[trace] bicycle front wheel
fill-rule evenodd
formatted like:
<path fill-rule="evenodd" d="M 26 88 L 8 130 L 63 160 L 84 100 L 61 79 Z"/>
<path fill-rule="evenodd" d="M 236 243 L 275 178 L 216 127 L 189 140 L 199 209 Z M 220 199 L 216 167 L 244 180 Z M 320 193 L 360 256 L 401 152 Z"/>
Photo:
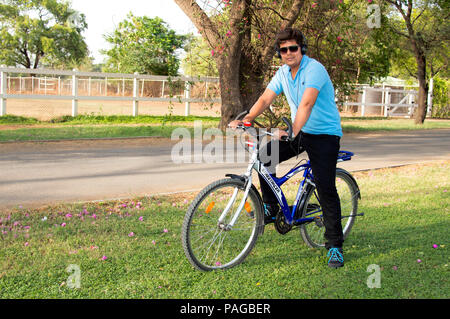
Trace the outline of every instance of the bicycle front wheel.
<path fill-rule="evenodd" d="M 263 214 L 260 200 L 258 195 L 252 187 L 245 199 L 245 183 L 239 180 L 225 179 L 211 184 L 201 192 L 190 206 L 185 217 L 182 229 L 182 242 L 185 253 L 190 263 L 197 269 L 204 271 L 231 268 L 241 263 L 246 258 L 253 248 L 260 232 L 258 227 L 263 227 Z M 239 214 L 234 226 L 230 227 L 231 220 L 237 213 Z M 224 211 L 227 211 L 222 222 L 218 220 L 224 215 Z M 241 212 L 237 211 L 243 202 Z"/>
<path fill-rule="evenodd" d="M 305 204 L 303 207 L 302 218 L 307 218 L 314 217 L 314 221 L 301 225 L 300 228 L 301 235 L 305 243 L 310 247 L 314 248 L 325 247 L 325 239 L 324 235 L 325 231 L 322 209 L 317 191 L 315 187 L 312 187 L 307 194 Z M 337 169 L 336 176 L 336 187 L 340 200 L 341 213 L 342 217 L 341 221 L 343 230 L 344 240 L 348 236 L 355 220 L 358 208 L 359 189 L 356 183 L 349 173 L 342 169 Z"/>

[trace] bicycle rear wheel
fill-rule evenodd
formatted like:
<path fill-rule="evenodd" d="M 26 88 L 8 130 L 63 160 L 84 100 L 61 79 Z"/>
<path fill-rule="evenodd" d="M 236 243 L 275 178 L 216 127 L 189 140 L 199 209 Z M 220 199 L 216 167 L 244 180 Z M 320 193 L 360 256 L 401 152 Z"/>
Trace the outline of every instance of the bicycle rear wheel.
<path fill-rule="evenodd" d="M 336 176 L 336 188 L 340 199 L 341 213 L 342 217 L 341 221 L 343 230 L 344 240 L 348 236 L 354 223 L 356 216 L 358 207 L 359 189 L 356 183 L 349 173 L 342 169 L 337 169 Z M 303 207 L 302 218 L 314 217 L 316 219 L 313 222 L 307 223 L 300 226 L 301 235 L 305 243 L 310 247 L 314 248 L 325 247 L 325 228 L 323 220 L 322 211 L 317 191 L 315 187 L 312 187 L 307 194 L 305 204 Z"/>
<path fill-rule="evenodd" d="M 258 227 L 264 227 L 261 203 L 257 193 L 252 188 L 245 200 L 245 183 L 239 180 L 225 179 L 213 183 L 205 188 L 197 197 L 190 206 L 186 214 L 182 228 L 182 242 L 185 253 L 190 263 L 197 269 L 204 271 L 231 268 L 241 263 L 252 250 L 260 232 Z M 233 228 L 227 227 L 244 199 L 245 203 Z M 223 223 L 219 224 L 219 216 L 229 207 Z"/>

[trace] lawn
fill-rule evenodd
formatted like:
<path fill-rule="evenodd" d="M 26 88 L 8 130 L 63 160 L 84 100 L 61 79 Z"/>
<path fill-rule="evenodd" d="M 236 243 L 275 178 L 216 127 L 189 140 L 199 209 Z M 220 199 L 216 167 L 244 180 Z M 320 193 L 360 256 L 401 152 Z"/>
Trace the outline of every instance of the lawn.
<path fill-rule="evenodd" d="M 205 273 L 194 270 L 185 257 L 180 241 L 181 226 L 186 209 L 195 195 L 190 193 L 169 197 L 146 197 L 119 201 L 64 205 L 32 210 L 20 208 L 0 212 L 0 298 L 112 298 L 187 299 L 194 298 L 217 299 L 242 298 L 246 299 L 361 298 L 375 299 L 388 298 L 449 298 L 449 258 L 450 196 L 449 161 L 355 173 L 362 192 L 360 211 L 366 213 L 365 217 L 358 218 L 345 245 L 345 267 L 337 270 L 329 269 L 326 263 L 326 251 L 310 249 L 302 241 L 297 229 L 283 237 L 270 225 L 243 264 L 229 270 Z M 367 284 L 371 277 L 373 264 L 380 269 L 380 288 L 369 288 Z M 79 288 L 74 287 L 70 278 L 79 273 Z M 286 186 L 289 193 L 297 186 L 292 182 Z"/>

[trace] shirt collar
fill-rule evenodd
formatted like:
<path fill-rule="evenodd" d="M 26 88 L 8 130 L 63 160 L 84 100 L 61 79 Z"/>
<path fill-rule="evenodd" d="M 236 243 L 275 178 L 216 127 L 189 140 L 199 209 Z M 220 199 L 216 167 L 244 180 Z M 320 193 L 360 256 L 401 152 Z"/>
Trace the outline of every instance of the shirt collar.
<path fill-rule="evenodd" d="M 305 68 L 308 63 L 310 59 L 307 55 L 303 55 L 300 65 L 300 67 L 296 75 L 296 77 L 298 76 L 301 70 Z M 291 68 L 290 67 L 286 65 L 286 69 L 288 74 L 292 73 L 291 72 Z"/>

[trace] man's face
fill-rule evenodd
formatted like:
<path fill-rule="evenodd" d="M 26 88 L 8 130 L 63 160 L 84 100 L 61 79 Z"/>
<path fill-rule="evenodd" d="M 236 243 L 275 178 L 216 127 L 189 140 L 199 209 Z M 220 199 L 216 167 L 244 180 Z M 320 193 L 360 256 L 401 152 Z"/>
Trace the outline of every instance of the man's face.
<path fill-rule="evenodd" d="M 280 52 L 282 59 L 283 62 L 288 65 L 291 69 L 299 66 L 302 58 L 301 49 L 300 47 L 295 40 L 287 40 L 289 41 L 285 41 L 280 44 Z M 296 52 L 292 52 L 293 48 L 295 51 L 294 47 L 298 47 Z M 288 49 L 287 51 L 286 53 L 286 49 Z"/>

